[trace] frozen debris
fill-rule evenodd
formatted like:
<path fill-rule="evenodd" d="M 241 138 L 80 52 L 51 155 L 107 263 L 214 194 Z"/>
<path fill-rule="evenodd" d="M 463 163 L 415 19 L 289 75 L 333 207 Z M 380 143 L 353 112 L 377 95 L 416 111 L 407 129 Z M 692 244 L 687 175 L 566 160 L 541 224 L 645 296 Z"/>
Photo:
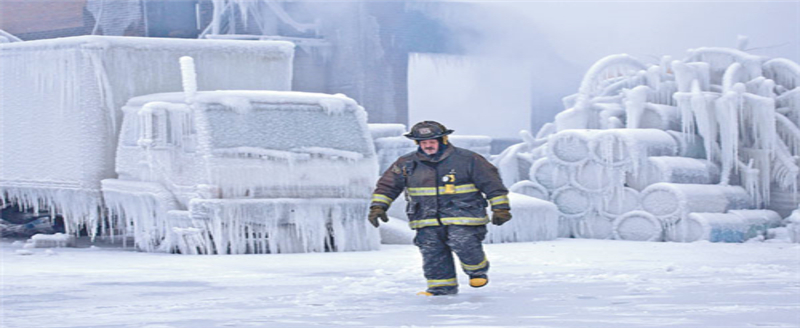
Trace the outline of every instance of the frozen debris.
<path fill-rule="evenodd" d="M 28 243 L 33 245 L 32 248 L 43 248 L 66 247 L 76 247 L 76 240 L 75 236 L 67 234 L 59 233 L 50 235 L 46 234 L 37 234 L 31 237 L 28 241 Z"/>
<path fill-rule="evenodd" d="M 510 191 L 509 196 L 512 207 L 513 219 L 509 221 L 501 226 L 490 225 L 486 226 L 488 230 L 485 241 L 489 243 L 524 242 L 552 240 L 557 238 L 559 233 L 559 226 L 558 222 L 559 218 L 558 210 L 553 203 Z"/>
<path fill-rule="evenodd" d="M 576 237 L 607 238 L 608 220 L 613 221 L 613 238 L 639 240 L 660 240 L 676 238 L 675 223 L 687 220 L 691 213 L 713 213 L 731 215 L 730 209 L 772 209 L 784 216 L 797 207 L 800 170 L 800 65 L 786 58 L 770 59 L 748 54 L 742 50 L 747 39 L 739 38 L 739 49 L 706 47 L 690 50 L 688 58 L 677 60 L 665 55 L 658 65 L 646 65 L 627 55 L 614 55 L 599 60 L 586 74 L 577 93 L 563 98 L 565 110 L 557 115 L 553 124 L 557 132 L 548 136 L 542 157 L 534 157 L 528 179 L 536 186 L 542 186 L 560 211 L 562 232 Z M 504 179 L 509 178 L 521 188 L 528 185 L 512 165 L 498 166 Z M 642 190 L 641 198 L 635 190 Z"/>
<path fill-rule="evenodd" d="M 668 238 L 673 241 L 688 242 L 703 240 L 714 242 L 742 242 L 759 237 L 764 238 L 768 229 L 780 226 L 780 219 L 774 211 L 750 210 L 741 210 L 724 213 L 691 213 L 684 219 L 678 222 L 672 233 L 668 234 Z"/>
<path fill-rule="evenodd" d="M 25 256 L 32 255 L 35 253 L 27 249 L 20 249 L 15 251 L 15 254 Z"/>

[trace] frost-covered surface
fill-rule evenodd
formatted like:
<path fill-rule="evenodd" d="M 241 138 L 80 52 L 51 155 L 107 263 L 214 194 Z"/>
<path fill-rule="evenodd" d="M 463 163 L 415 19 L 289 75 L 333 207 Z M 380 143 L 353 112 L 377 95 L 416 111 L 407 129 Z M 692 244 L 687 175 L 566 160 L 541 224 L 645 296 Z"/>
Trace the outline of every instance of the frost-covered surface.
<path fill-rule="evenodd" d="M 364 231 L 366 208 L 377 169 L 372 140 L 367 128 L 365 111 L 353 100 L 344 96 L 282 91 L 193 91 L 192 83 L 188 83 L 187 92 L 154 94 L 131 99 L 123 109 L 125 116 L 117 163 L 120 179 L 103 180 L 103 191 L 114 225 L 132 236 L 138 248 L 148 251 L 177 251 L 191 254 L 268 253 L 369 250 L 377 247 L 378 237 L 373 231 Z"/>
<path fill-rule="evenodd" d="M 101 211 L 100 180 L 114 177 L 114 157 L 121 116 L 119 109 L 130 97 L 157 92 L 180 91 L 182 87 L 178 57 L 192 55 L 200 73 L 196 85 L 202 90 L 231 89 L 261 89 L 288 90 L 291 85 L 293 45 L 285 42 L 268 42 L 256 43 L 231 41 L 86 36 L 58 39 L 0 44 L 0 60 L 3 70 L 0 80 L 0 160 L 0 186 L 5 200 L 31 207 L 40 205 L 64 213 L 70 233 L 86 226 L 93 235 L 99 221 L 97 213 Z"/>
<path fill-rule="evenodd" d="M 485 241 L 487 243 L 524 242 L 552 240 L 558 238 L 558 223 L 559 215 L 557 207 L 551 202 L 539 199 L 522 194 L 511 192 L 509 195 L 510 203 L 513 204 L 513 219 L 501 226 L 487 225 L 488 230 Z"/>
<path fill-rule="evenodd" d="M 467 277 L 459 271 L 460 295 L 430 298 L 414 295 L 425 288 L 420 252 L 414 245 L 383 245 L 380 251 L 314 254 L 187 256 L 126 251 L 99 244 L 95 248 L 27 249 L 3 239 L 0 243 L 3 273 L 0 294 L 3 306 L 0 325 L 11 327 L 143 327 L 150 326 L 191 327 L 239 326 L 292 327 L 324 326 L 329 327 L 564 327 L 585 328 L 616 327 L 796 327 L 800 321 L 798 293 L 800 245 L 787 243 L 654 243 L 575 239 L 562 239 L 529 243 L 488 244 L 484 247 L 491 265 L 489 286 L 478 289 L 467 287 Z M 17 255 L 24 250 L 32 255 Z"/>
<path fill-rule="evenodd" d="M 371 250 L 377 249 L 379 244 L 379 234 L 365 219 L 368 203 L 363 199 L 312 198 L 308 199 L 271 198 L 273 199 L 247 199 L 229 200 L 223 199 L 193 200 L 190 205 L 191 219 L 194 227 L 199 228 L 200 238 L 197 243 L 184 242 L 190 248 L 178 247 L 182 253 L 221 254 L 268 253 L 282 253 Z"/>
<path fill-rule="evenodd" d="M 600 60 L 588 70 L 577 93 L 564 98 L 565 110 L 557 115 L 553 123 L 545 126 L 534 137 L 523 131 L 525 142 L 511 147 L 494 159 L 506 184 L 522 188 L 524 182 L 529 193 L 542 194 L 536 187 L 544 187 L 550 200 L 558 206 L 561 214 L 562 236 L 643 240 L 659 240 L 674 233 L 674 224 L 696 212 L 720 213 L 706 217 L 735 220 L 735 216 L 725 214 L 728 209 L 771 209 L 784 216 L 797 207 L 800 176 L 800 129 L 798 123 L 800 108 L 800 65 L 783 58 L 770 59 L 727 48 L 700 48 L 691 50 L 685 59 L 675 60 L 665 55 L 658 64 L 647 64 L 628 55 L 612 55 Z M 667 208 L 674 210 L 668 214 L 661 211 Z"/>

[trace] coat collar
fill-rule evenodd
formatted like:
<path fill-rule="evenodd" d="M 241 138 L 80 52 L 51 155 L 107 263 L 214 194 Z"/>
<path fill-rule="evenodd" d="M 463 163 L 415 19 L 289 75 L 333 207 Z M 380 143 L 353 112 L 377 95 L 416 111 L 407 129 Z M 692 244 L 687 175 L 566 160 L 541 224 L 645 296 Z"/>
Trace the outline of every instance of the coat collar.
<path fill-rule="evenodd" d="M 451 155 L 455 151 L 455 147 L 450 143 L 441 154 L 435 154 L 432 156 L 427 155 L 418 148 L 417 152 L 415 154 L 418 160 L 423 161 L 435 163 L 441 162 Z"/>

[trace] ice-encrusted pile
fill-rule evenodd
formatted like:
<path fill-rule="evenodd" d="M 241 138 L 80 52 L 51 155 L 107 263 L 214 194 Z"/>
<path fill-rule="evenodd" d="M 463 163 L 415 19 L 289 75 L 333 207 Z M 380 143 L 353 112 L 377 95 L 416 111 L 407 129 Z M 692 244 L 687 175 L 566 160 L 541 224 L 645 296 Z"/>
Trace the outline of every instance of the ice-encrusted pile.
<path fill-rule="evenodd" d="M 0 131 L 0 192 L 3 201 L 63 214 L 68 232 L 75 233 L 84 228 L 93 237 L 102 223 L 103 203 L 100 194 L 100 180 L 114 177 L 114 160 L 121 108 L 130 97 L 157 92 L 181 91 L 178 57 L 191 55 L 203 73 L 195 83 L 203 90 L 246 89 L 288 90 L 291 85 L 293 45 L 287 42 L 255 42 L 92 36 L 76 37 L 0 44 Z"/>
<path fill-rule="evenodd" d="M 766 230 L 781 225 L 781 219 L 798 206 L 798 178 L 800 171 L 800 65 L 786 59 L 770 59 L 727 48 L 700 48 L 691 50 L 683 61 L 664 57 L 658 65 L 649 65 L 627 55 L 613 55 L 600 60 L 586 73 L 578 93 L 564 98 L 566 110 L 557 115 L 554 122 L 546 124 L 535 137 L 525 131 L 520 132 L 525 142 L 511 147 L 494 159 L 511 190 L 551 201 L 558 206 L 560 213 L 560 236 L 567 237 L 686 241 L 702 240 L 739 242 L 764 234 Z"/>

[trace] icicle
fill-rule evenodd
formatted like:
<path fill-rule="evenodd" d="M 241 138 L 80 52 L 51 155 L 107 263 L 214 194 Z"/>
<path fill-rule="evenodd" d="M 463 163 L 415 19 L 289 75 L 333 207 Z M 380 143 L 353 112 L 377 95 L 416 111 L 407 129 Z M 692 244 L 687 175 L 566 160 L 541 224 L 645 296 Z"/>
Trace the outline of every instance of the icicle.
<path fill-rule="evenodd" d="M 625 98 L 624 102 L 626 117 L 626 128 L 631 129 L 639 128 L 644 110 L 648 92 L 653 89 L 646 86 L 638 86 L 631 90 L 625 90 L 623 91 Z"/>

